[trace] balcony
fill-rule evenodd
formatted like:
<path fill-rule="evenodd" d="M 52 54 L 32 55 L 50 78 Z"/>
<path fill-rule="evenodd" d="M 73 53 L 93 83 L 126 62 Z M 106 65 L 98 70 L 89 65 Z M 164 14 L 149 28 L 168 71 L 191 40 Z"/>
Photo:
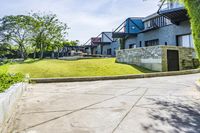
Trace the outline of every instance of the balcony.
<path fill-rule="evenodd" d="M 115 41 L 112 37 L 112 32 L 102 32 L 102 33 L 97 36 L 98 37 L 93 37 L 87 41 L 84 45 L 85 46 L 97 47 L 99 45 L 109 45 L 113 42 Z"/>
<path fill-rule="evenodd" d="M 184 6 L 184 5 L 178 2 L 179 1 L 171 2 L 167 0 L 164 0 L 160 7 L 158 11 L 158 15 L 159 14 L 169 19 L 170 21 L 171 19 L 171 22 L 178 25 L 181 21 L 189 20 L 188 19 L 187 11 Z"/>
<path fill-rule="evenodd" d="M 144 25 L 141 19 L 142 18 L 129 18 L 127 19 L 115 30 L 114 31 L 112 34 L 112 37 L 115 38 L 124 38 L 129 37 L 133 36 L 131 37 L 138 36 L 136 35 L 144 29 Z"/>

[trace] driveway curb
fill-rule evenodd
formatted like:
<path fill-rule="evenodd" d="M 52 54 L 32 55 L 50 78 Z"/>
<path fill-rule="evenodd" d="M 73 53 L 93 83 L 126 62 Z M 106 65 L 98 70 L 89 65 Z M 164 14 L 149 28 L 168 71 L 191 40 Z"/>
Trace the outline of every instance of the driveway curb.
<path fill-rule="evenodd" d="M 129 79 L 135 79 L 142 78 L 159 77 L 167 76 L 184 75 L 191 74 L 200 73 L 200 69 L 191 69 L 193 70 L 188 70 L 172 72 L 161 72 L 151 73 L 135 75 L 131 75 L 117 76 L 111 76 L 95 77 L 82 77 L 66 78 L 31 78 L 30 81 L 32 83 L 50 83 L 67 82 L 80 82 L 93 81 L 108 80 L 112 80 Z"/>

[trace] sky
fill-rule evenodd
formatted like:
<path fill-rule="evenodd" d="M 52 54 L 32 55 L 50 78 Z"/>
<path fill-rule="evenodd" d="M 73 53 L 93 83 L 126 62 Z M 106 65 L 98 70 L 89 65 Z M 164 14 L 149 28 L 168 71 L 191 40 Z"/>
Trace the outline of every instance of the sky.
<path fill-rule="evenodd" d="M 158 10 L 158 0 L 0 0 L 0 17 L 7 15 L 12 15 L 27 14 L 32 11 L 33 12 L 39 12 L 52 13 L 56 14 L 61 21 L 67 24 L 70 28 L 68 32 L 68 40 L 80 40 L 81 44 L 85 43 L 90 37 L 95 37 L 102 32 L 108 31 L 112 31 L 120 25 L 126 18 L 131 17 L 144 17 L 150 15 Z"/>

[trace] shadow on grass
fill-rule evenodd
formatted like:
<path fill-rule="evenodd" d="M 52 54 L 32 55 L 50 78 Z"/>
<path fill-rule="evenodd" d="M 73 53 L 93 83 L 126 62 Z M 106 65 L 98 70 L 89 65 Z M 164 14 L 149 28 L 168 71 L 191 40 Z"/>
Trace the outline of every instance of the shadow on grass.
<path fill-rule="evenodd" d="M 45 59 L 29 59 L 22 62 L 17 63 L 19 64 L 30 64 L 38 62 L 43 60 Z"/>
<path fill-rule="evenodd" d="M 164 100 L 149 99 L 154 102 L 157 107 L 158 105 L 158 109 L 154 110 L 148 111 L 148 117 L 154 121 L 154 122 L 151 123 L 147 125 L 142 124 L 142 126 L 145 131 L 145 132 L 152 133 L 196 133 L 200 133 L 200 102 L 188 101 L 171 102 Z M 165 126 L 165 128 L 158 126 L 161 124 Z M 157 124 L 160 123 L 159 125 Z"/>
<path fill-rule="evenodd" d="M 155 71 L 145 68 L 144 67 L 131 64 L 124 63 L 116 62 L 114 63 L 120 64 L 127 65 L 132 67 L 138 70 L 143 73 L 154 73 L 158 71 Z"/>

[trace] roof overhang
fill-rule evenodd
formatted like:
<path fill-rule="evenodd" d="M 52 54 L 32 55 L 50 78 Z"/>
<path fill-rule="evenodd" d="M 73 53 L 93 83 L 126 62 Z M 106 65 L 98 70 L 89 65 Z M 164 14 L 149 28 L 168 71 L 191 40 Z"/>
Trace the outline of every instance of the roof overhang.
<path fill-rule="evenodd" d="M 159 14 L 171 20 L 171 22 L 176 24 L 182 21 L 188 20 L 189 18 L 187 12 L 187 11 L 184 7 L 180 7 L 178 8 L 167 10 L 161 10 L 160 9 Z"/>

